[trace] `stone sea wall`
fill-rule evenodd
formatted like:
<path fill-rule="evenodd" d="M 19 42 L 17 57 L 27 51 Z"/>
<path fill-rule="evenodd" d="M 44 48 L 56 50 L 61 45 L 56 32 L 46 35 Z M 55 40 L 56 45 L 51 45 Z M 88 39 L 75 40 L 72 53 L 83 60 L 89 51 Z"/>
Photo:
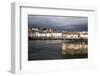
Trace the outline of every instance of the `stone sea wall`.
<path fill-rule="evenodd" d="M 63 43 L 62 46 L 62 54 L 64 55 L 68 54 L 72 55 L 77 54 L 87 54 L 88 52 L 88 45 L 85 43 Z"/>

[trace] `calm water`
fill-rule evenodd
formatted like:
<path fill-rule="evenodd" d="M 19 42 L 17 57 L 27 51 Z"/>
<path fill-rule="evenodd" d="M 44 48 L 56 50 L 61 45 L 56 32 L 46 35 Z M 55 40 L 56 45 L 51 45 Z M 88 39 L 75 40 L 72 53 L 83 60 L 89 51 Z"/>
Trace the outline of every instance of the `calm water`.
<path fill-rule="evenodd" d="M 68 56 L 64 57 L 61 53 L 62 49 L 62 44 L 65 42 L 67 42 L 67 40 L 29 40 L 28 45 L 28 59 L 31 60 L 45 60 L 58 59 L 68 59 L 73 58 L 72 56 Z M 82 57 L 84 58 L 88 56 L 87 55 L 83 56 L 85 55 L 81 56 Z M 76 57 L 78 56 L 73 57 L 75 58 Z"/>

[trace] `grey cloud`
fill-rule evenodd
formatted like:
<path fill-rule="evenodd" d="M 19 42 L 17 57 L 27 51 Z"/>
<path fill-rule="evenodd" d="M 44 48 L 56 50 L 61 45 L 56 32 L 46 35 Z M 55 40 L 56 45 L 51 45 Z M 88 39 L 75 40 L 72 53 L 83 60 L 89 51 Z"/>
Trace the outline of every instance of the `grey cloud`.
<path fill-rule="evenodd" d="M 88 31 L 88 26 L 87 28 L 88 24 L 88 18 L 86 17 L 76 17 L 62 16 L 45 16 L 39 15 L 41 16 L 37 15 L 29 15 L 28 18 L 28 26 L 31 27 L 41 27 L 39 28 L 43 27 L 48 28 L 53 28 L 60 31 Z"/>

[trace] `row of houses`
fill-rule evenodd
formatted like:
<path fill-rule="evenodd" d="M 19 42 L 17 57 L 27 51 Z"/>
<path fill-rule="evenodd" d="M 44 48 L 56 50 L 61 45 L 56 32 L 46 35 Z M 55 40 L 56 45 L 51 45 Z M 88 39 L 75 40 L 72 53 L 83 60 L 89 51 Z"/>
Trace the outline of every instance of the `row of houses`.
<path fill-rule="evenodd" d="M 88 33 L 86 32 L 60 32 L 49 29 L 50 30 L 46 31 L 48 29 L 44 30 L 41 30 L 43 31 L 33 28 L 32 28 L 28 30 L 28 36 L 32 38 L 44 38 L 42 39 L 46 38 L 50 38 L 63 39 L 61 38 L 66 39 L 72 39 L 76 38 L 74 39 L 79 38 L 86 38 L 87 40 L 88 36 Z"/>

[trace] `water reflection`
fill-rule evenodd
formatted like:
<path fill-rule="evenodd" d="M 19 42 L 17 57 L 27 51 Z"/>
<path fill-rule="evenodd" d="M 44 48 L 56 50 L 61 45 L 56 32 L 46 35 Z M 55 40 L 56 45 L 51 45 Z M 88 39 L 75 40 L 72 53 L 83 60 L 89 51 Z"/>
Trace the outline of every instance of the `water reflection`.
<path fill-rule="evenodd" d="M 69 43 L 69 40 L 29 40 L 28 45 L 28 59 L 31 60 L 45 60 L 60 59 L 66 59 L 81 58 L 87 58 L 87 50 L 88 52 L 87 48 L 87 44 L 85 43 L 74 43 L 76 42 L 72 43 Z"/>

